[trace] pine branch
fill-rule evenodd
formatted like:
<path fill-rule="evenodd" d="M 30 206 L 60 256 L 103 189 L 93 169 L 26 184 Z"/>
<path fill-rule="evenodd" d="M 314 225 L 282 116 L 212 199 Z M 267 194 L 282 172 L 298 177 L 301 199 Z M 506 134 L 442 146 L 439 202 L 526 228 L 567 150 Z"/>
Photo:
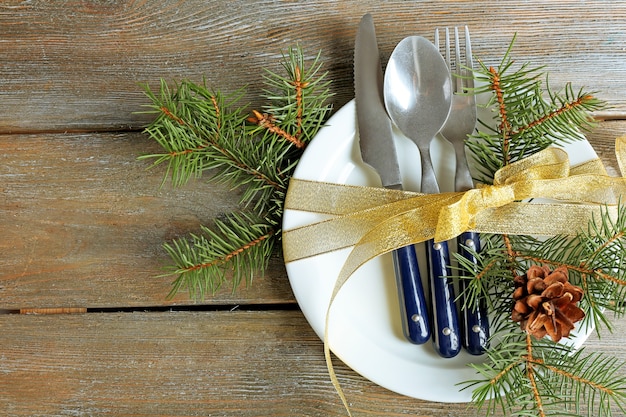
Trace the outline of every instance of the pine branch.
<path fill-rule="evenodd" d="M 619 375 L 620 371 L 624 364 L 615 358 L 603 354 L 593 353 L 586 355 L 584 348 L 572 353 L 570 358 L 564 359 L 563 353 L 548 349 L 542 349 L 542 357 L 535 357 L 531 359 L 534 365 L 540 372 L 542 391 L 551 393 L 555 398 L 555 405 L 561 408 L 571 408 L 574 415 L 580 415 L 586 411 L 587 416 L 610 415 L 614 408 L 623 411 L 626 404 L 626 391 L 624 385 L 624 377 Z"/>
<path fill-rule="evenodd" d="M 511 279 L 504 280 L 500 278 L 510 276 L 511 268 L 515 267 L 511 262 L 503 249 L 502 236 L 496 235 L 482 234 L 481 239 L 482 251 L 476 252 L 473 248 L 465 247 L 466 251 L 474 256 L 477 261 L 476 265 L 456 251 L 453 255 L 457 263 L 456 269 L 465 273 L 459 273 L 459 278 L 467 281 L 464 292 L 457 297 L 464 300 L 463 309 L 476 309 L 479 300 L 485 300 L 489 310 L 500 311 L 504 305 L 510 305 L 510 298 L 513 288 L 513 283 Z"/>
<path fill-rule="evenodd" d="M 473 366 L 483 378 L 468 382 L 466 387 L 474 389 L 473 400 L 480 408 L 485 407 L 488 414 L 500 407 L 507 415 L 523 416 L 578 415 L 599 416 L 611 416 L 612 409 L 624 410 L 626 395 L 626 377 L 619 375 L 624 365 L 610 356 L 592 354 L 587 357 L 567 346 L 544 339 L 536 340 L 522 331 L 511 319 L 513 277 L 528 269 L 530 265 L 544 265 L 568 268 L 571 283 L 582 287 L 585 291 L 579 306 L 586 312 L 586 321 L 580 324 L 581 329 L 591 324 L 599 335 L 602 328 L 612 328 L 607 312 L 624 315 L 626 307 L 626 207 L 620 206 L 615 222 L 606 212 L 573 238 L 559 236 L 543 239 L 526 236 L 509 236 L 510 248 L 505 245 L 503 236 L 485 235 L 485 252 L 477 253 L 478 268 L 460 261 L 458 267 L 472 274 L 466 294 L 477 302 L 478 297 L 487 297 L 493 316 L 492 329 L 493 333 L 492 346 L 487 353 L 488 359 L 485 363 Z M 606 364 L 611 364 L 611 371 L 607 372 Z"/>
<path fill-rule="evenodd" d="M 466 291 L 470 297 L 487 297 L 493 316 L 492 327 L 493 335 L 492 346 L 487 353 L 488 361 L 474 367 L 483 378 L 468 382 L 468 387 L 475 388 L 473 401 L 480 407 L 486 407 L 488 414 L 499 406 L 509 415 L 532 416 L 565 415 L 564 407 L 574 404 L 573 415 L 582 415 L 579 410 L 589 410 L 589 416 L 611 416 L 611 407 L 623 409 L 626 392 L 626 377 L 618 375 L 617 369 L 623 369 L 622 364 L 606 355 L 585 357 L 565 345 L 542 339 L 534 340 L 511 321 L 511 311 L 514 274 L 524 273 L 531 265 L 544 265 L 568 268 L 571 283 L 585 289 L 580 305 L 587 317 L 579 326 L 583 330 L 590 324 L 599 335 L 602 328 L 612 329 L 608 311 L 623 315 L 626 308 L 626 266 L 625 259 L 626 207 L 620 206 L 615 222 L 606 212 L 573 238 L 555 236 L 548 239 L 539 239 L 528 236 L 510 236 L 510 249 L 505 246 L 502 236 L 485 235 L 485 251 L 478 254 L 478 269 L 459 261 L 459 268 L 466 270 L 469 275 L 474 271 Z M 609 361 L 615 372 L 606 375 L 604 367 Z M 551 392 L 556 387 L 560 387 L 558 391 Z"/>
<path fill-rule="evenodd" d="M 145 86 L 146 94 L 154 103 L 150 106 L 157 115 L 155 119 L 144 131 L 162 147 L 166 153 L 140 156 L 140 159 L 155 159 L 154 166 L 167 163 L 168 167 L 164 180 L 170 175 L 173 186 L 183 186 L 191 177 L 200 177 L 203 172 L 218 167 L 224 167 L 224 172 L 220 175 L 226 175 L 230 171 L 252 171 L 243 159 L 229 151 L 228 144 L 237 140 L 236 129 L 243 124 L 245 118 L 241 108 L 237 107 L 242 94 L 241 90 L 233 95 L 225 96 L 218 92 L 212 94 L 205 85 L 197 85 L 186 79 L 176 85 L 176 90 L 172 93 L 163 79 L 158 96 Z"/>
<path fill-rule="evenodd" d="M 289 48 L 283 59 L 283 66 L 286 76 L 282 76 L 267 70 L 264 77 L 267 88 L 265 92 L 268 103 L 264 108 L 264 112 L 272 116 L 283 131 L 298 138 L 303 142 L 302 147 L 314 137 L 316 133 L 322 126 L 330 109 L 326 102 L 331 95 L 329 88 L 331 82 L 326 80 L 327 73 L 322 73 L 322 65 L 320 61 L 320 52 L 315 56 L 307 69 L 305 65 L 305 58 L 303 54 L 298 52 L 300 47 Z"/>
<path fill-rule="evenodd" d="M 202 234 L 192 234 L 190 239 L 179 239 L 164 245 L 174 263 L 169 274 L 175 274 L 179 276 L 174 282 L 169 297 L 172 297 L 182 289 L 187 289 L 191 298 L 202 299 L 208 294 L 214 294 L 227 280 L 231 279 L 231 287 L 234 292 L 244 279 L 249 286 L 255 274 L 263 275 L 275 245 L 275 228 L 251 215 L 231 213 L 225 221 L 215 220 L 215 230 L 205 226 L 201 227 Z"/>
<path fill-rule="evenodd" d="M 492 342 L 485 363 L 473 365 L 481 377 L 467 383 L 466 388 L 473 388 L 473 400 L 480 408 L 485 407 L 488 414 L 500 407 L 506 415 L 539 417 L 558 415 L 610 416 L 613 409 L 623 410 L 626 396 L 626 378 L 619 375 L 622 363 L 605 355 L 589 355 L 546 338 L 536 339 L 521 328 L 512 318 L 514 282 L 533 265 L 567 268 L 570 283 L 583 288 L 583 296 L 579 303 L 586 316 L 581 328 L 592 324 L 599 335 L 602 328 L 612 329 L 609 313 L 626 314 L 626 208 L 620 206 L 615 222 L 605 211 L 574 238 L 562 236 L 538 239 L 530 236 L 483 235 L 483 252 L 475 253 L 479 268 L 457 256 L 458 266 L 469 279 L 463 298 L 470 300 L 462 308 L 473 308 L 481 298 L 487 299 L 492 313 Z M 512 44 L 498 68 L 481 66 L 474 73 L 478 86 L 473 93 L 491 95 L 487 106 L 496 117 L 495 121 L 481 121 L 481 129 L 466 142 L 474 157 L 482 183 L 492 183 L 495 172 L 504 166 L 553 145 L 561 145 L 584 138 L 581 133 L 595 125 L 588 112 L 602 108 L 604 104 L 582 90 L 574 90 L 570 83 L 559 93 L 552 92 L 541 69 L 523 65 L 515 69 L 510 55 Z M 604 372 L 606 365 L 612 366 L 611 372 Z"/>
<path fill-rule="evenodd" d="M 488 67 L 479 60 L 479 67 L 474 73 L 478 87 L 474 90 L 474 94 L 490 94 L 491 98 L 486 105 L 496 117 L 496 121 L 490 120 L 480 120 L 481 129 L 467 141 L 467 145 L 473 155 L 480 174 L 480 181 L 489 183 L 497 170 L 510 163 L 528 156 L 552 145 L 560 145 L 583 139 L 581 132 L 589 129 L 595 125 L 588 113 L 604 107 L 604 103 L 582 89 L 576 91 L 569 83 L 562 91 L 556 92 L 549 87 L 547 75 L 541 72 L 542 68 L 531 68 L 527 63 L 515 70 L 510 54 L 514 39 L 498 68 Z"/>
<path fill-rule="evenodd" d="M 623 411 L 626 404 L 625 378 L 619 374 L 625 365 L 618 360 L 605 354 L 593 353 L 587 355 L 583 349 L 576 351 L 565 345 L 555 345 L 544 340 L 535 340 L 530 336 L 520 337 L 518 333 L 513 332 L 503 336 L 502 348 L 488 353 L 489 361 L 482 364 L 472 365 L 485 379 L 469 381 L 466 387 L 474 389 L 473 400 L 480 408 L 485 407 L 488 415 L 500 409 L 507 415 L 518 416 L 611 416 L 615 409 Z"/>
<path fill-rule="evenodd" d="M 606 312 L 612 312 L 622 317 L 626 311 L 626 207 L 620 205 L 615 223 L 606 212 L 598 219 L 590 223 L 587 230 L 581 231 L 573 238 L 569 239 L 563 236 L 556 236 L 546 240 L 523 236 L 511 238 L 520 249 L 514 253 L 517 259 L 528 264 L 549 265 L 554 267 L 565 266 L 569 271 L 570 281 L 584 289 L 584 294 L 581 305 L 591 323 L 583 323 L 593 325 L 598 335 L 602 328 L 612 329 L 611 321 Z"/>
<path fill-rule="evenodd" d="M 262 274 L 281 234 L 280 228 L 284 199 L 289 180 L 306 143 L 311 140 L 323 124 L 330 110 L 327 102 L 331 94 L 317 54 L 310 66 L 306 66 L 303 52 L 298 47 L 287 50 L 283 65 L 286 75 L 267 72 L 264 78 L 268 103 L 263 112 L 253 110 L 250 116 L 241 103 L 244 90 L 227 95 L 209 89 L 206 85 L 184 80 L 170 88 L 163 80 L 158 92 L 152 92 L 148 86 L 144 86 L 146 94 L 152 103 L 147 113 L 156 114 L 155 119 L 144 131 L 161 146 L 165 152 L 139 157 L 154 160 L 153 165 L 168 164 L 164 180 L 170 178 L 173 186 L 183 186 L 191 179 L 206 175 L 211 182 L 225 185 L 240 192 L 240 212 L 229 214 L 224 222 L 216 221 L 214 228 L 202 227 L 201 233 L 163 245 L 173 262 L 168 272 L 179 277 L 174 281 L 170 297 L 185 287 L 192 298 L 201 299 L 219 289 L 225 281 L 230 281 L 234 291 L 243 280 L 249 284 L 255 273 Z"/>

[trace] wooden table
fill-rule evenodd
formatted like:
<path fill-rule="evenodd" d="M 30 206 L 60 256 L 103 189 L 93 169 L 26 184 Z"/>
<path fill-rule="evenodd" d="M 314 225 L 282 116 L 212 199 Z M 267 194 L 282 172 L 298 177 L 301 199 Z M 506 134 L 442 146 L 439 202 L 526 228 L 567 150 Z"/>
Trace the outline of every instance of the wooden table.
<path fill-rule="evenodd" d="M 312 55 L 321 49 L 324 66 L 333 82 L 335 110 L 352 98 L 352 53 L 357 22 L 366 11 L 374 15 L 384 61 L 401 38 L 414 33 L 431 37 L 435 26 L 470 25 L 475 54 L 489 64 L 498 64 L 515 32 L 518 37 L 512 54 L 517 61 L 545 65 L 555 90 L 569 81 L 594 91 L 613 107 L 595 115 L 601 122 L 588 139 L 614 174 L 613 139 L 626 133 L 626 1 L 553 1 L 533 0 L 509 2 L 431 1 L 186 1 L 107 1 L 21 2 L 10 0 L 0 4 L 0 310 L 0 369 L 0 410 L 10 416 L 342 416 L 346 414 L 327 374 L 321 343 L 298 310 L 281 258 L 275 257 L 266 275 L 232 294 L 228 288 L 202 303 L 191 303 L 185 293 L 166 301 L 172 278 L 159 276 L 168 260 L 161 243 L 188 233 L 237 206 L 230 190 L 198 180 L 181 189 L 159 188 L 163 170 L 147 170 L 148 162 L 135 159 L 158 148 L 140 131 L 150 118 L 138 113 L 148 102 L 138 82 L 157 87 L 160 77 L 170 81 L 207 78 L 210 85 L 228 92 L 247 84 L 251 108 L 260 106 L 262 68 L 279 70 L 281 52 L 298 42 Z M 463 404 L 430 403 L 401 396 L 373 384 L 337 361 L 337 373 L 356 415 L 480 416 L 485 413 Z M 624 335 L 626 325 L 618 321 L 615 334 L 590 338 L 587 349 L 612 353 L 625 360 Z M 75 309 L 83 314 L 15 314 L 26 309 Z"/>

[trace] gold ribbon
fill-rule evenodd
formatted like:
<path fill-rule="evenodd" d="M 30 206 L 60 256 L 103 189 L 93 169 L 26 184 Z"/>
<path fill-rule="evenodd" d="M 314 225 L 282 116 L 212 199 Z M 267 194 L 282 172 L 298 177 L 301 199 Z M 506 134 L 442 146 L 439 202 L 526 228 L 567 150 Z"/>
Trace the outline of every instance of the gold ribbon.
<path fill-rule="evenodd" d="M 548 235 L 576 233 L 571 223 L 579 224 L 600 213 L 600 205 L 616 205 L 621 195 L 626 193 L 626 183 L 623 177 L 609 177 L 598 159 L 571 169 L 566 152 L 558 148 L 549 148 L 525 159 L 507 166 L 496 173 L 493 185 L 483 185 L 469 191 L 427 195 L 413 192 L 354 186 L 292 179 L 285 201 L 285 209 L 306 211 L 333 216 L 326 220 L 283 232 L 285 263 L 375 240 L 386 242 L 386 251 L 433 238 L 437 241 L 449 240 L 468 230 L 487 233 Z M 532 198 L 547 198 L 564 201 L 564 203 L 534 204 L 515 202 Z"/>
<path fill-rule="evenodd" d="M 621 196 L 626 194 L 626 178 L 608 176 L 601 162 L 597 159 L 572 168 L 566 152 L 558 148 L 548 148 L 529 157 L 504 167 L 495 174 L 493 185 L 482 185 L 466 192 L 457 192 L 429 195 L 411 192 L 292 179 L 285 200 L 285 210 L 297 210 L 323 214 L 326 219 L 312 224 L 284 231 L 282 236 L 285 262 L 291 262 L 345 248 L 352 247 L 335 283 L 326 315 L 324 342 L 324 350 L 330 377 L 346 408 L 350 412 L 332 366 L 328 341 L 328 327 L 330 308 L 338 292 L 355 270 L 373 258 L 398 248 L 432 239 L 439 241 L 449 240 L 468 230 L 484 233 L 539 235 L 570 235 L 578 233 L 593 218 L 599 219 L 603 212 L 615 217 Z M 616 139 L 616 153 L 622 176 L 626 171 L 626 135 Z M 539 198 L 551 199 L 559 202 L 529 203 L 521 201 Z"/>

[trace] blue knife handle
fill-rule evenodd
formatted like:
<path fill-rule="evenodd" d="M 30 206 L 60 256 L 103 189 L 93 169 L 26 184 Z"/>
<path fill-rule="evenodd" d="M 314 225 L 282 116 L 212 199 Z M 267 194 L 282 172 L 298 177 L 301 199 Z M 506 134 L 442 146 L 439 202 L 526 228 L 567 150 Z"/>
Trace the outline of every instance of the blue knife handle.
<path fill-rule="evenodd" d="M 436 242 L 430 240 L 426 242 L 429 262 L 429 277 L 433 316 L 433 341 L 435 349 L 440 356 L 447 358 L 455 357 L 461 351 L 461 339 L 458 314 L 455 303 L 455 293 L 451 276 L 449 254 L 447 242 Z"/>
<path fill-rule="evenodd" d="M 422 344 L 427 342 L 430 338 L 430 327 L 427 306 L 415 250 L 413 244 L 393 251 L 393 259 L 400 304 L 404 335 L 411 342 L 415 344 Z"/>
<path fill-rule="evenodd" d="M 463 331 L 463 345 L 467 352 L 473 355 L 478 355 L 483 354 L 488 347 L 488 342 L 490 335 L 485 299 L 478 301 L 478 305 L 473 308 L 463 308 L 461 316 Z M 477 258 L 472 254 L 480 252 L 480 239 L 478 233 L 472 232 L 464 232 L 458 239 L 458 253 L 476 265 L 477 265 Z M 462 295 L 465 290 L 468 282 L 464 279 L 460 279 L 459 287 Z M 473 253 L 466 249 L 468 248 L 473 249 Z"/>

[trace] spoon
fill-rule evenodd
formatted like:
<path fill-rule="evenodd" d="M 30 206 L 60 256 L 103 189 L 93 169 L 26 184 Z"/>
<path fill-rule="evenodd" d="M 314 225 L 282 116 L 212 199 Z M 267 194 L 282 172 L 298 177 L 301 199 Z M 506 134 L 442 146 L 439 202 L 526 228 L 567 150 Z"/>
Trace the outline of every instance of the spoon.
<path fill-rule="evenodd" d="M 427 39 L 417 36 L 412 36 L 404 39 L 396 46 L 389 60 L 384 77 L 384 94 L 385 106 L 391 119 L 401 132 L 416 144 L 420 153 L 422 175 L 421 180 L 421 193 L 440 193 L 430 155 L 430 147 L 432 140 L 444 125 L 450 112 L 452 97 L 452 86 L 450 73 L 444 60 L 436 47 Z M 433 343 L 438 354 L 443 357 L 455 357 L 461 349 L 461 339 L 458 316 L 454 301 L 455 297 L 451 275 L 447 242 L 436 242 L 429 240 L 426 244 L 429 263 L 429 279 L 433 316 Z"/>

